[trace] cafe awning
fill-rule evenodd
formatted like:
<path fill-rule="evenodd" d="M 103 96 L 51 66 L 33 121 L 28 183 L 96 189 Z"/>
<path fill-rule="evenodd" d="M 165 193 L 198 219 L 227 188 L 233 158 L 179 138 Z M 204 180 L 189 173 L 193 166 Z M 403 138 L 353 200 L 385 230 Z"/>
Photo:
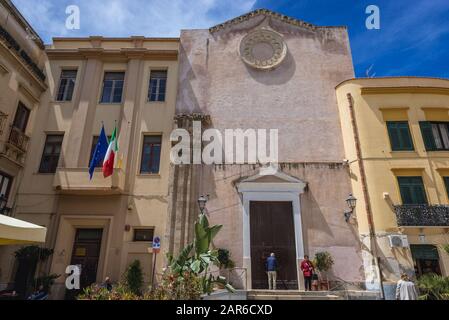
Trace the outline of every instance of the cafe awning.
<path fill-rule="evenodd" d="M 0 245 L 15 245 L 22 244 L 41 243 L 45 242 L 47 228 L 27 222 L 0 214 Z"/>

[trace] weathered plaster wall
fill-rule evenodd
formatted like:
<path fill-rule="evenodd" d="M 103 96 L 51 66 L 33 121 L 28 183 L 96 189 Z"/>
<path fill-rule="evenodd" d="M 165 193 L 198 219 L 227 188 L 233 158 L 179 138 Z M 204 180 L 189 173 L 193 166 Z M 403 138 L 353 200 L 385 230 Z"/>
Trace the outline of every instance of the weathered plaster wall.
<path fill-rule="evenodd" d="M 362 262 L 359 251 L 358 235 L 354 225 L 346 223 L 342 217 L 347 204 L 342 200 L 347 196 L 350 185 L 347 169 L 341 165 L 330 164 L 297 163 L 299 164 L 281 164 L 282 172 L 307 182 L 307 189 L 300 197 L 305 253 L 312 256 L 319 251 L 328 251 L 335 257 L 335 265 L 333 269 L 334 276 L 345 280 L 354 282 L 363 280 Z M 241 198 L 236 189 L 235 182 L 256 174 L 258 167 L 249 165 L 227 165 L 225 166 L 205 167 L 203 171 L 203 179 L 200 189 L 203 193 L 210 192 L 210 199 L 207 205 L 207 213 L 209 214 L 211 223 L 223 225 L 223 231 L 217 235 L 215 246 L 229 249 L 238 265 L 242 263 L 243 246 L 242 241 L 242 203 Z"/>
<path fill-rule="evenodd" d="M 212 34 L 207 30 L 184 30 L 181 34 L 178 98 L 176 108 L 177 113 L 202 112 L 211 116 L 212 127 L 221 130 L 227 128 L 267 128 L 279 129 L 279 153 L 281 162 L 320 161 L 334 161 L 343 159 L 343 147 L 337 108 L 334 88 L 341 81 L 354 76 L 346 28 L 327 28 L 312 30 L 287 24 L 273 19 L 270 26 L 282 34 L 288 47 L 288 55 L 279 67 L 271 71 L 259 71 L 246 66 L 241 59 L 238 52 L 239 43 L 244 36 L 261 22 L 260 16 L 239 25 Z"/>
<path fill-rule="evenodd" d="M 270 27 L 282 34 L 288 47 L 288 55 L 279 67 L 270 71 L 259 71 L 246 66 L 240 57 L 238 51 L 240 40 L 266 18 L 263 14 L 211 34 L 210 30 L 195 30 L 181 31 L 178 93 L 176 112 L 179 116 L 199 113 L 211 116 L 207 128 L 226 129 L 279 129 L 279 162 L 284 163 L 283 172 L 307 182 L 309 188 L 301 197 L 301 205 L 305 250 L 310 255 L 323 250 L 331 252 L 335 259 L 334 276 L 352 282 L 364 281 L 358 236 L 355 225 L 346 224 L 342 215 L 346 207 L 345 199 L 351 191 L 348 168 L 340 166 L 344 155 L 334 87 L 342 80 L 353 77 L 353 70 L 347 33 L 345 28 L 311 28 L 293 25 L 271 18 Z M 212 223 L 224 225 L 216 240 L 215 246 L 229 249 L 237 267 L 243 267 L 243 242 L 242 199 L 235 186 L 236 181 L 256 174 L 258 167 L 250 165 L 182 165 L 172 167 L 171 184 L 171 216 L 166 236 L 170 243 L 170 251 L 176 252 L 191 239 L 193 223 L 199 212 L 196 202 L 199 194 L 211 194 L 206 208 Z M 189 124 L 179 121 L 177 126 L 189 128 Z"/>

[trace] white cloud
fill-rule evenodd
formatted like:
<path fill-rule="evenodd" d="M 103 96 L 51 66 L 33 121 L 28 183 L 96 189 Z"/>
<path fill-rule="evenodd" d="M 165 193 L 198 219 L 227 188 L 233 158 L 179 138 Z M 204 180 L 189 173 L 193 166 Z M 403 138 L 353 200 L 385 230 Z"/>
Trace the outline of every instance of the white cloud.
<path fill-rule="evenodd" d="M 179 36 L 179 30 L 185 29 L 208 28 L 227 19 L 246 13 L 252 9 L 256 0 L 229 1 L 223 0 L 111 0 L 42 0 L 38 1 L 32 0 L 13 0 L 14 3 L 34 28 L 47 43 L 51 41 L 51 37 L 62 36 L 87 36 L 92 35 L 115 36 L 122 36 L 139 35 L 161 37 Z M 65 25 L 66 15 L 65 10 L 68 5 L 78 5 L 80 9 L 81 26 L 80 30 L 66 30 Z"/>

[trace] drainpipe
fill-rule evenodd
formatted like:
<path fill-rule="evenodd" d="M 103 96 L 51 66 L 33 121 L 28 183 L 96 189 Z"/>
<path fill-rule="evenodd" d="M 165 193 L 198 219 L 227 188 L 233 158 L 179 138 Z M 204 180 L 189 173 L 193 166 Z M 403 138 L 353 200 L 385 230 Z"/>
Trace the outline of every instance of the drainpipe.
<path fill-rule="evenodd" d="M 385 300 L 385 294 L 383 286 L 383 277 L 382 272 L 380 266 L 380 259 L 378 256 L 378 249 L 376 236 L 371 205 L 367 185 L 366 178 L 366 174 L 363 161 L 360 141 L 359 136 L 358 128 L 355 116 L 354 106 L 353 99 L 352 95 L 348 92 L 347 97 L 349 104 L 350 115 L 353 132 L 354 139 L 355 143 L 357 160 L 359 165 L 361 182 L 362 186 L 362 190 L 364 197 L 367 217 L 369 229 L 370 243 L 370 249 L 372 253 L 377 271 L 380 283 L 381 293 L 381 298 Z"/>

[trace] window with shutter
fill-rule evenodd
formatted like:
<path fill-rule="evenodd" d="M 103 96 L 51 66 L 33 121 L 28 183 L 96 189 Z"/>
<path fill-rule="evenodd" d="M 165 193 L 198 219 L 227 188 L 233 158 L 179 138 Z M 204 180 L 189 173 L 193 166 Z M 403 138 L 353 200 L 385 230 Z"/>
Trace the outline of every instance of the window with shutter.
<path fill-rule="evenodd" d="M 410 131 L 408 121 L 387 121 L 387 127 L 390 139 L 391 147 L 393 151 L 413 151 L 414 148 Z"/>
<path fill-rule="evenodd" d="M 75 83 L 77 74 L 77 70 L 63 70 L 61 73 L 60 81 L 59 86 L 57 97 L 57 101 L 71 101 L 72 99 Z"/>
<path fill-rule="evenodd" d="M 59 160 L 63 138 L 63 135 L 47 135 L 45 144 L 43 152 L 39 169 L 39 173 L 55 173 L 56 171 Z"/>
<path fill-rule="evenodd" d="M 443 178 L 445 185 L 446 191 L 449 199 L 449 177 L 447 176 L 445 177 L 443 177 Z"/>
<path fill-rule="evenodd" d="M 159 173 L 162 137 L 160 136 L 149 135 L 145 135 L 143 141 L 140 173 L 145 174 L 155 174 Z"/>
<path fill-rule="evenodd" d="M 165 101 L 166 90 L 167 78 L 167 72 L 166 70 L 164 71 L 151 71 L 148 95 L 148 101 L 154 102 L 159 101 L 157 102 L 161 102 Z"/>
<path fill-rule="evenodd" d="M 435 122 L 421 121 L 420 126 L 423 138 L 424 143 L 427 151 L 449 151 L 449 123 L 445 122 Z"/>
<path fill-rule="evenodd" d="M 403 205 L 412 204 L 427 204 L 427 199 L 422 178 L 423 177 L 397 177 L 400 190 Z"/>
<path fill-rule="evenodd" d="M 104 76 L 103 85 L 103 89 L 101 98 L 100 103 L 122 103 L 122 97 L 124 82 L 125 72 L 106 72 Z"/>

